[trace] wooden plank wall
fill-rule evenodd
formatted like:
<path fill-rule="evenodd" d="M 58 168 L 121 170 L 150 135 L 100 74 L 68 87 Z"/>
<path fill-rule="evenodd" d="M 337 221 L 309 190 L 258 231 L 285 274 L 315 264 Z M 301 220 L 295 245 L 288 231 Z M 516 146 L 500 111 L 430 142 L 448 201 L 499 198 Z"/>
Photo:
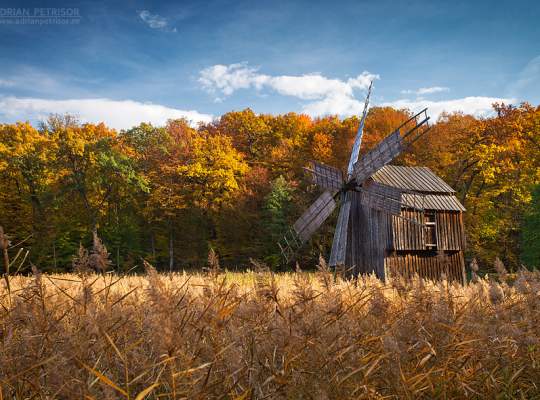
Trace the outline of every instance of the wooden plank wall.
<path fill-rule="evenodd" d="M 352 198 L 347 247 L 346 267 L 351 275 L 368 274 L 374 273 L 381 279 L 385 279 L 385 275 L 398 273 L 408 277 L 417 274 L 428 279 L 439 279 L 443 271 L 449 279 L 463 281 L 464 272 L 463 250 L 465 243 L 461 212 L 436 211 L 438 247 L 442 252 L 438 253 L 425 248 L 425 233 L 422 226 L 411 222 L 362 205 L 359 193 L 354 193 Z M 402 210 L 402 216 L 423 223 L 423 213 L 415 210 Z"/>
<path fill-rule="evenodd" d="M 403 218 L 392 216 L 392 228 L 393 246 L 386 249 L 393 250 L 425 250 L 425 232 L 421 226 L 413 223 L 404 218 L 412 219 L 423 223 L 423 215 L 420 211 L 410 210 L 402 210 L 401 215 Z M 447 211 L 436 211 L 437 249 L 442 250 L 461 250 L 465 248 L 465 238 L 461 212 Z"/>
<path fill-rule="evenodd" d="M 392 222 L 393 250 L 425 250 L 425 234 L 423 228 L 420 224 L 423 224 L 423 216 L 422 212 L 415 210 L 402 210 L 401 213 L 402 218 L 396 216 L 392 216 Z M 408 219 L 420 222 L 416 224 L 407 220 Z"/>
<path fill-rule="evenodd" d="M 438 211 L 436 214 L 437 242 L 437 248 L 440 250 L 460 250 L 465 248 L 465 240 L 462 219 L 462 213 L 458 212 L 445 211 L 445 212 Z"/>
<path fill-rule="evenodd" d="M 376 276 L 382 279 L 385 279 L 384 261 L 387 238 L 387 233 L 388 229 L 387 224 L 388 219 L 386 214 L 380 210 L 370 209 L 371 217 L 371 222 L 373 234 L 373 239 L 372 246 L 374 255 L 376 259 L 375 268 L 375 272 Z"/>
<path fill-rule="evenodd" d="M 400 275 L 406 278 L 410 278 L 417 274 L 419 276 L 427 279 L 436 280 L 440 279 L 443 272 L 449 280 L 455 280 L 464 283 L 464 259 L 462 251 L 453 251 L 451 252 L 397 252 L 387 256 L 385 259 L 385 267 L 389 276 L 393 276 Z"/>

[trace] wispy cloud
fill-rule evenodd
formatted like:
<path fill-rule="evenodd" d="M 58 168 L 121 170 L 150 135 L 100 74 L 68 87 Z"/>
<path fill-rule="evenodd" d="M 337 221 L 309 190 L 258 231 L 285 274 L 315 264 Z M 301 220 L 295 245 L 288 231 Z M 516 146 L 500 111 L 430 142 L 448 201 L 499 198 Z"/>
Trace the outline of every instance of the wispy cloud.
<path fill-rule="evenodd" d="M 443 112 L 449 113 L 460 112 L 478 117 L 486 117 L 494 113 L 492 106 L 495 103 L 515 104 L 517 100 L 513 98 L 503 98 L 475 96 L 468 97 L 449 100 L 433 101 L 422 99 L 411 100 L 407 99 L 402 99 L 394 101 L 382 103 L 381 106 L 389 106 L 398 109 L 420 110 L 427 107 L 429 115 L 436 121 Z"/>
<path fill-rule="evenodd" d="M 186 118 L 193 126 L 201 122 L 206 123 L 212 121 L 212 116 L 192 110 L 183 110 L 156 104 L 138 102 L 130 100 L 123 100 L 119 101 L 103 98 L 56 100 L 34 98 L 0 97 L 0 119 L 11 121 L 24 120 L 37 121 L 46 119 L 49 114 L 54 113 L 62 114 L 67 113 L 78 116 L 82 122 L 92 122 L 96 123 L 103 122 L 109 126 L 118 129 L 127 129 L 144 122 L 149 122 L 155 125 L 164 125 L 168 119 Z"/>
<path fill-rule="evenodd" d="M 404 94 L 415 94 L 419 96 L 433 94 L 443 92 L 448 92 L 451 90 L 447 87 L 436 86 L 432 87 L 420 88 L 416 90 L 402 90 L 401 93 Z"/>
<path fill-rule="evenodd" d="M 204 69 L 200 72 L 199 81 L 205 90 L 215 95 L 215 101 L 221 101 L 225 97 L 232 95 L 236 90 L 252 88 L 259 91 L 265 89 L 274 91 L 282 95 L 295 97 L 307 101 L 303 106 L 303 111 L 311 115 L 330 114 L 355 114 L 358 108 L 363 107 L 363 102 L 355 99 L 355 89 L 365 90 L 373 79 L 379 79 L 378 75 L 365 71 L 356 77 L 345 80 L 328 78 L 318 74 L 308 74 L 297 76 L 280 75 L 275 76 L 259 73 L 257 68 L 251 67 L 244 63 L 226 65 L 215 65 Z"/>
<path fill-rule="evenodd" d="M 533 100 L 540 99 L 540 54 L 529 61 L 517 76 L 517 80 L 509 84 L 509 93 L 522 99 L 529 99 Z"/>
<path fill-rule="evenodd" d="M 88 85 L 90 80 L 78 78 L 73 75 L 60 72 L 56 70 L 46 70 L 26 65 L 18 65 L 16 69 L 9 70 L 4 73 L 5 79 L 0 79 L 0 88 L 4 89 L 2 95 L 12 94 L 15 89 L 19 95 L 26 97 L 48 97 L 52 92 L 57 96 L 68 96 L 72 98 L 88 97 L 88 94 L 82 94 L 85 91 L 84 86 Z"/>
<path fill-rule="evenodd" d="M 11 80 L 0 79 L 0 87 L 11 87 L 15 86 L 15 82 Z"/>
<path fill-rule="evenodd" d="M 175 32 L 177 31 L 175 27 L 171 28 L 168 19 L 157 14 L 152 14 L 147 10 L 143 10 L 138 13 L 141 20 L 147 24 L 150 28 L 164 31 Z"/>

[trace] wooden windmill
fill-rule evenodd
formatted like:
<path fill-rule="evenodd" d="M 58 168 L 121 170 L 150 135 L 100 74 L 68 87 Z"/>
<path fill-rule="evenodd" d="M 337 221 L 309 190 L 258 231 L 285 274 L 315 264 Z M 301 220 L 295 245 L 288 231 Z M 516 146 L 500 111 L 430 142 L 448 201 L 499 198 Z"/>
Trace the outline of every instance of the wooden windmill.
<path fill-rule="evenodd" d="M 365 273 L 374 273 L 383 280 L 389 275 L 417 275 L 437 279 L 444 275 L 448 278 L 464 281 L 463 249 L 465 245 L 462 214 L 465 210 L 454 195 L 454 190 L 426 167 L 401 167 L 387 165 L 430 129 L 427 109 L 420 111 L 397 128 L 365 155 L 359 158 L 360 148 L 372 85 L 370 85 L 358 131 L 353 145 L 346 175 L 336 168 L 315 162 L 307 169 L 311 174 L 314 182 L 323 192 L 292 226 L 279 244 L 282 254 L 287 262 L 291 261 L 301 246 L 308 241 L 335 210 L 340 207 L 329 260 L 330 267 L 342 267 L 350 277 Z"/>

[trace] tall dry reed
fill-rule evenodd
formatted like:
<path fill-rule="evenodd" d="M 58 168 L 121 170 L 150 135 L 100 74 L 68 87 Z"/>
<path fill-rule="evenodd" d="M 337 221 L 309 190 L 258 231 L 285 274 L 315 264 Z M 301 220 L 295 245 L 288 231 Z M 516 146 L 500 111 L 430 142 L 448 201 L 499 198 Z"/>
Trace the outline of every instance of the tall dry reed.
<path fill-rule="evenodd" d="M 105 399 L 222 399 L 471 398 L 539 398 L 540 391 L 540 274 L 522 270 L 510 283 L 475 277 L 477 282 L 465 287 L 444 281 L 436 283 L 417 279 L 407 282 L 396 279 L 384 284 L 373 278 L 350 282 L 336 278 L 321 259 L 317 273 L 272 274 L 259 264 L 256 271 L 240 274 L 223 273 L 214 268 L 207 274 L 159 274 L 148 264 L 145 276 L 117 276 L 80 270 L 77 274 L 45 275 L 35 269 L 32 277 L 10 277 L 11 292 L 3 282 L 0 291 L 0 383 L 3 399 L 52 398 Z"/>

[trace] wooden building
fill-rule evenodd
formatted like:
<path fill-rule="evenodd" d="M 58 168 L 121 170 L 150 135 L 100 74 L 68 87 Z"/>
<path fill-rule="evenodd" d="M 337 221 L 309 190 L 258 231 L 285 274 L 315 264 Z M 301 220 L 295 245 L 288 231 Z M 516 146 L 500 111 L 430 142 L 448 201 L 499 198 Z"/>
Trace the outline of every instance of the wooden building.
<path fill-rule="evenodd" d="M 448 279 L 465 282 L 464 254 L 465 240 L 463 221 L 464 207 L 455 196 L 455 191 L 427 167 L 407 167 L 386 165 L 373 174 L 364 184 L 367 189 L 371 185 L 381 184 L 402 190 L 400 217 L 365 205 L 361 198 L 363 192 L 352 192 L 351 213 L 350 217 L 359 223 L 349 223 L 347 252 L 345 264 L 355 276 L 368 273 L 374 273 L 381 279 L 394 275 L 410 277 L 416 274 L 429 279 L 438 279 L 444 274 Z"/>
<path fill-rule="evenodd" d="M 381 279 L 396 275 L 410 277 L 416 275 L 435 280 L 444 276 L 451 280 L 465 282 L 464 254 L 465 238 L 463 223 L 463 213 L 465 209 L 455 196 L 455 191 L 427 167 L 414 167 L 392 166 L 391 162 L 429 130 L 429 118 L 425 109 L 414 115 L 394 130 L 374 147 L 360 157 L 360 150 L 370 91 L 368 90 L 364 111 L 352 149 L 346 174 L 337 168 L 313 161 L 307 170 L 311 173 L 313 181 L 323 192 L 301 215 L 278 243 L 286 263 L 291 261 L 300 247 L 307 242 L 337 208 L 339 209 L 329 260 L 329 267 L 343 269 L 346 275 L 357 277 L 362 274 L 374 274 Z"/>

